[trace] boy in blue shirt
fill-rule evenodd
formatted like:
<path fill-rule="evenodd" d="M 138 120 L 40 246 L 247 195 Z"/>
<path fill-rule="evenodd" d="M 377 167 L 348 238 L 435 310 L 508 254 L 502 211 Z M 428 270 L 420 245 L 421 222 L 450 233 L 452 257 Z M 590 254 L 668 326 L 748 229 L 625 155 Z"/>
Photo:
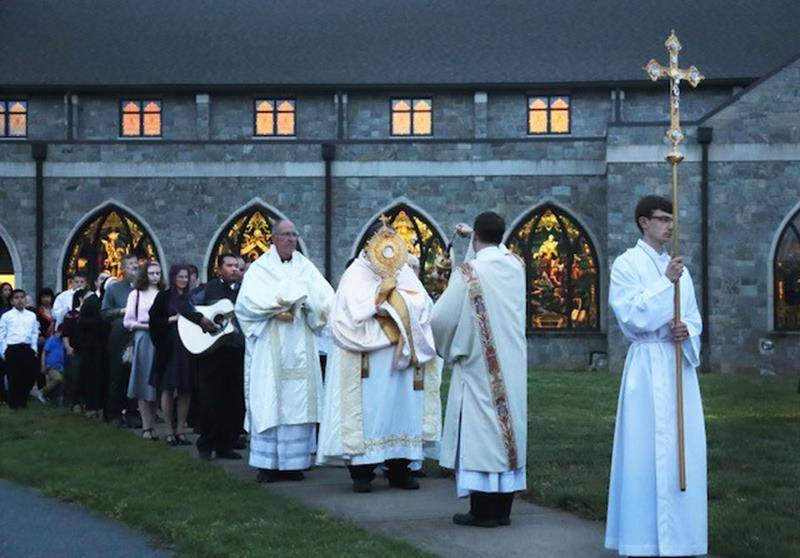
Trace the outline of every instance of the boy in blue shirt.
<path fill-rule="evenodd" d="M 46 381 L 42 394 L 46 396 L 57 390 L 63 382 L 63 375 L 65 364 L 66 356 L 64 344 L 61 337 L 62 331 L 61 325 L 59 325 L 55 333 L 48 338 L 43 347 L 42 354 L 42 373 Z"/>

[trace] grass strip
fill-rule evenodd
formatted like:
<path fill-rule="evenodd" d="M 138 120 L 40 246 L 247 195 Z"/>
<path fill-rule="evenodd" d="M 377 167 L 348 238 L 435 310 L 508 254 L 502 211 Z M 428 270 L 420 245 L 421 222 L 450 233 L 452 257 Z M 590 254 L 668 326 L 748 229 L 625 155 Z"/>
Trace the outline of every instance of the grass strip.
<path fill-rule="evenodd" d="M 700 376 L 707 431 L 710 553 L 719 556 L 750 558 L 769 556 L 800 557 L 800 428 L 800 402 L 796 375 L 768 377 L 713 374 Z M 616 373 L 531 373 L 529 384 L 528 498 L 543 505 L 562 508 L 587 518 L 605 520 L 613 433 L 620 378 Z"/>
<path fill-rule="evenodd" d="M 14 413 L 3 406 L 0 410 L 0 477 L 38 488 L 46 495 L 78 503 L 147 533 L 166 546 L 173 547 L 178 556 L 204 557 L 319 556 L 432 556 L 407 544 L 374 534 L 346 522 L 306 508 L 251 482 L 234 478 L 220 468 L 159 444 L 145 441 L 120 430 L 56 410 L 34 407 Z"/>

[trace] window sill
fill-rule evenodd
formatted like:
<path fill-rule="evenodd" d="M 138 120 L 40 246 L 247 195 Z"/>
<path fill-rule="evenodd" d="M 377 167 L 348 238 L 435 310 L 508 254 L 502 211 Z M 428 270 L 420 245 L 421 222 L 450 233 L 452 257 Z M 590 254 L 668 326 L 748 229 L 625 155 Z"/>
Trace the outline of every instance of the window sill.
<path fill-rule="evenodd" d="M 549 139 L 554 138 L 569 137 L 573 134 L 569 133 L 549 133 L 547 134 L 526 134 L 525 138 L 530 139 L 537 139 L 542 138 Z"/>
<path fill-rule="evenodd" d="M 536 329 L 526 329 L 526 336 L 533 337 L 584 337 L 588 336 L 595 337 L 603 337 L 607 335 L 607 331 L 603 330 L 590 330 L 568 329 L 554 329 L 550 330 Z"/>
<path fill-rule="evenodd" d="M 26 136 L 0 136 L 0 141 L 27 141 L 31 139 Z"/>
<path fill-rule="evenodd" d="M 258 136 L 254 135 L 251 140 L 258 141 L 264 141 L 287 140 L 296 140 L 298 139 L 296 135 L 285 135 L 263 136 Z"/>
<path fill-rule="evenodd" d="M 163 136 L 118 136 L 117 140 L 124 141 L 158 141 L 163 139 Z"/>

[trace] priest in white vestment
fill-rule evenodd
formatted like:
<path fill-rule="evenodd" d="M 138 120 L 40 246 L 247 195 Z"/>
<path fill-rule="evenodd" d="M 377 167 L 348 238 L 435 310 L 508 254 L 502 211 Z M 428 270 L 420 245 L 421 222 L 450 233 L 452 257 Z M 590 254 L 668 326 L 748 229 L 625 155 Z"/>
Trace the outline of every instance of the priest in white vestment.
<path fill-rule="evenodd" d="M 634 215 L 642 236 L 635 245 L 616 259 L 611 270 L 609 301 L 624 336 L 630 342 L 620 387 L 612 458 L 605 546 L 627 556 L 685 556 L 704 555 L 707 551 L 707 501 L 706 444 L 702 405 L 696 370 L 700 360 L 700 338 L 702 323 L 696 302 L 692 280 L 680 257 L 671 258 L 666 249 L 671 238 L 673 226 L 671 202 L 662 197 L 648 196 L 639 201 Z M 683 403 L 685 438 L 686 492 L 680 490 L 678 457 L 675 342 L 681 342 L 683 354 Z M 674 285 L 679 280 L 681 289 L 681 323 L 674 323 Z"/>
<path fill-rule="evenodd" d="M 330 325 L 333 342 L 327 363 L 324 412 L 321 424 L 317 460 L 319 464 L 345 463 L 349 466 L 354 492 L 371 492 L 375 465 L 386 463 L 390 487 L 414 490 L 420 486 L 409 470 L 409 462 L 423 460 L 426 446 L 437 444 L 441 434 L 441 404 L 440 400 L 441 360 L 436 357 L 430 325 L 431 301 L 420 281 L 406 263 L 406 256 L 395 246 L 390 250 L 398 259 L 391 274 L 367 254 L 369 250 L 363 250 L 341 277 L 331 312 Z M 371 239 L 391 239 L 396 233 L 384 226 Z"/>
<path fill-rule="evenodd" d="M 527 390 L 526 292 L 524 264 L 501 243 L 505 229 L 504 220 L 494 212 L 486 212 L 476 217 L 471 247 L 466 262 L 452 271 L 448 287 L 434 306 L 432 323 L 437 351 L 453 367 L 441 446 L 440 465 L 456 471 L 457 496 L 470 498 L 470 512 L 452 517 L 455 524 L 488 527 L 510 524 L 510 514 L 515 492 L 526 489 Z"/>
<path fill-rule="evenodd" d="M 321 417 L 323 386 L 315 334 L 325 326 L 333 296 L 333 289 L 312 263 L 296 250 L 298 236 L 294 224 L 286 219 L 274 225 L 273 248 L 253 262 L 245 274 L 236 304 L 236 316 L 245 337 L 245 390 L 246 412 L 244 428 L 250 433 L 250 465 L 258 469 L 258 482 L 273 482 L 279 480 L 303 480 L 302 470 L 312 466 L 316 445 L 316 425 Z"/>

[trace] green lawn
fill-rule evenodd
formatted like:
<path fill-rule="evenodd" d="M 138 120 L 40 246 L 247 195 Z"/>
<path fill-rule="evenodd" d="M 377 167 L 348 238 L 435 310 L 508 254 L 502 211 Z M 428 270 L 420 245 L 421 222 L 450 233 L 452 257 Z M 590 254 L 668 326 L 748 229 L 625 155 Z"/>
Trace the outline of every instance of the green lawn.
<path fill-rule="evenodd" d="M 718 556 L 741 557 L 800 557 L 800 396 L 797 392 L 797 375 L 761 378 L 748 376 L 714 374 L 701 376 L 708 439 L 710 552 Z M 585 517 L 603 519 L 606 513 L 607 489 L 616 405 L 620 375 L 593 373 L 536 373 L 531 375 L 529 405 L 528 497 L 532 500 L 546 505 L 567 509 Z"/>
<path fill-rule="evenodd" d="M 150 533 L 175 548 L 179 556 L 343 556 L 348 555 L 423 556 L 422 551 L 368 533 L 349 524 L 308 510 L 249 482 L 234 479 L 220 469 L 158 444 L 147 443 L 125 432 L 56 411 L 33 407 L 17 414 L 0 407 L 0 476 L 40 488 L 44 493 L 83 504 Z M 758 377 L 731 375 L 701 376 L 708 434 L 710 551 L 719 557 L 800 557 L 800 403 L 796 376 Z M 531 373 L 529 407 L 528 498 L 544 505 L 560 507 L 589 518 L 604 519 L 614 419 L 620 376 L 612 373 Z"/>
<path fill-rule="evenodd" d="M 251 482 L 235 479 L 218 467 L 200 461 L 193 456 L 170 450 L 165 444 L 147 442 L 120 430 L 55 410 L 47 410 L 35 405 L 24 411 L 12 412 L 5 407 L 0 408 L 0 477 L 39 488 L 45 494 L 82 504 L 151 534 L 161 541 L 174 547 L 178 556 L 196 557 L 331 556 L 431 556 L 406 544 L 371 534 L 348 523 L 304 508 Z"/>

